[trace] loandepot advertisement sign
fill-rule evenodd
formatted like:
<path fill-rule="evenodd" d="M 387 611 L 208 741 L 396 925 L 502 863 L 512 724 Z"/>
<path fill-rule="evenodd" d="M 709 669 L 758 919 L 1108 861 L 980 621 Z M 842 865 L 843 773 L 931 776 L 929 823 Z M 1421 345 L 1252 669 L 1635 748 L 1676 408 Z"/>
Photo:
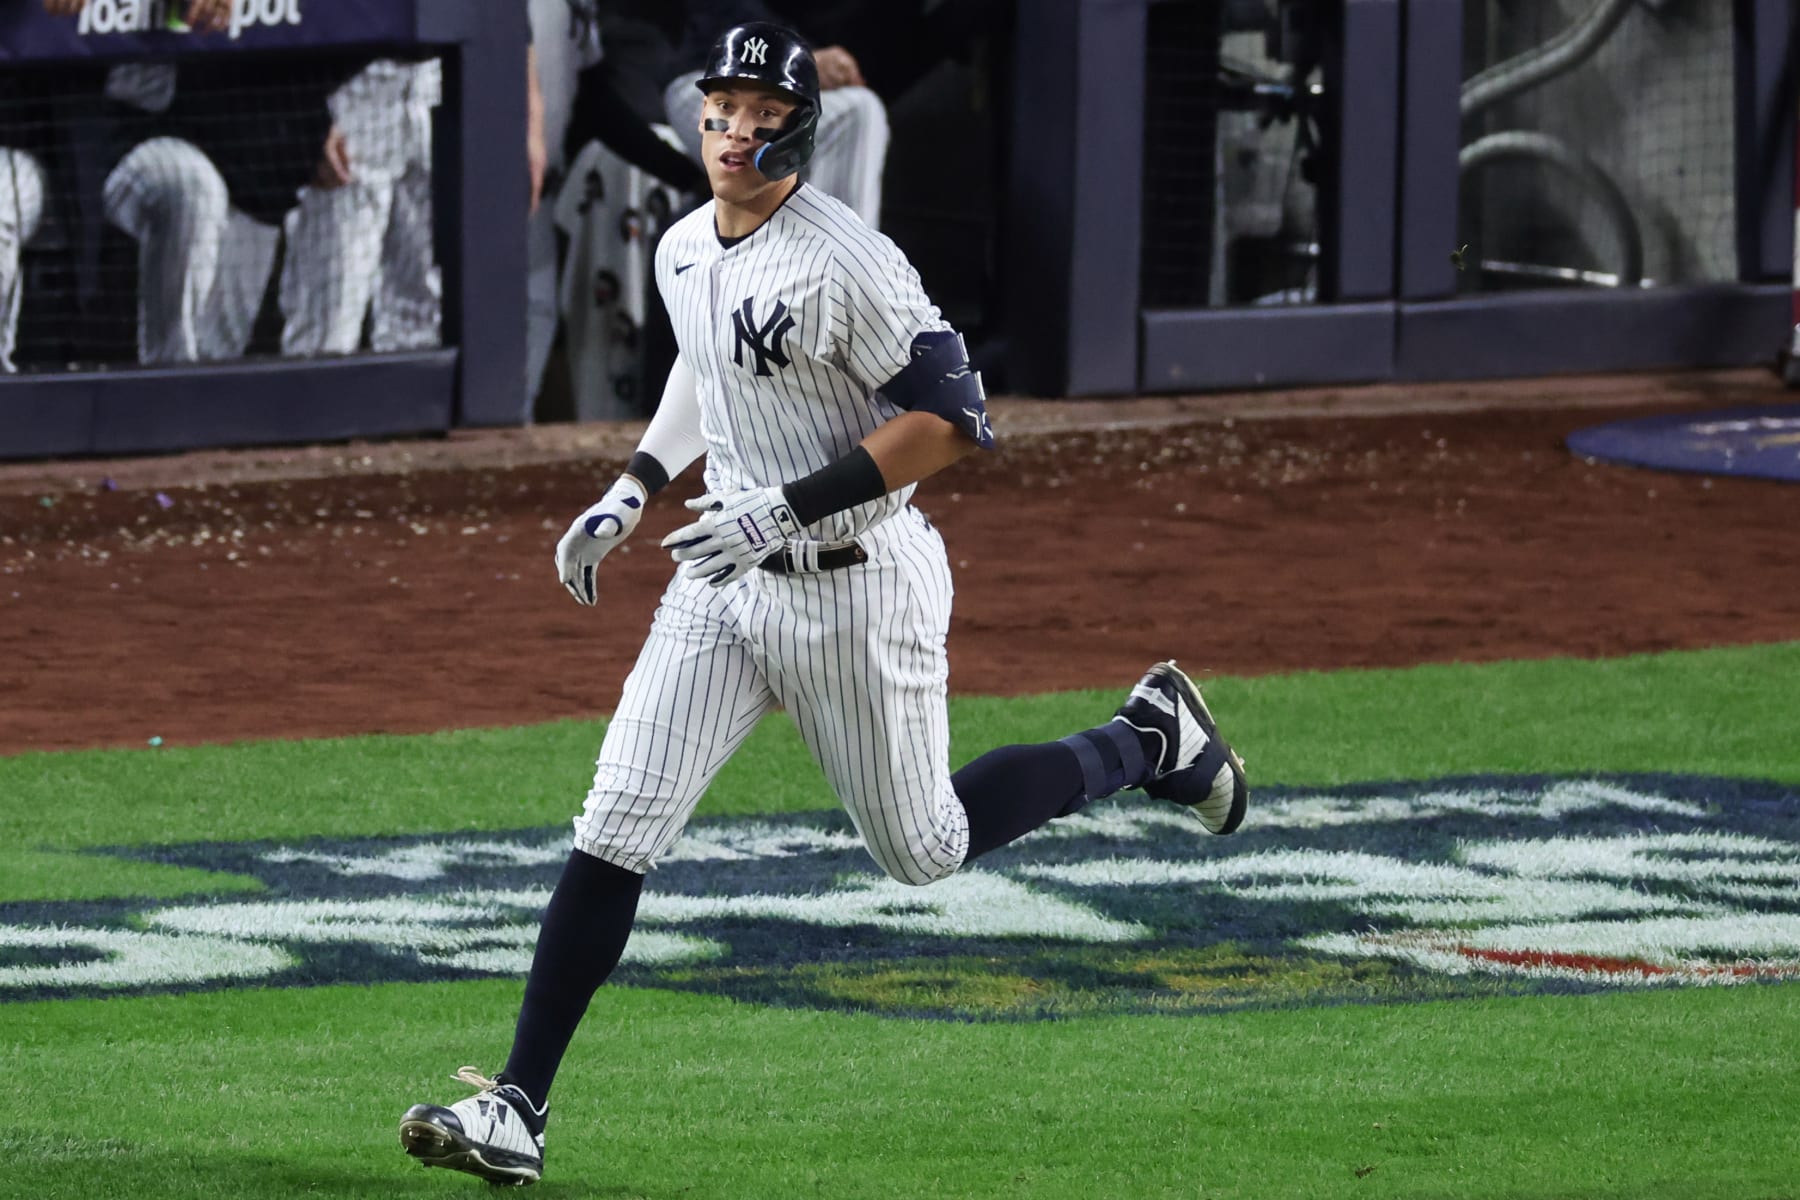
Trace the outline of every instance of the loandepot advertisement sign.
<path fill-rule="evenodd" d="M 1133 795 L 1092 807 L 931 886 L 911 889 L 879 876 L 841 814 L 697 822 L 649 879 L 619 982 L 719 992 L 770 1003 L 851 1007 L 910 1014 L 1033 1015 L 1114 1009 L 1176 1011 L 1251 1005 L 1666 985 L 1732 985 L 1800 977 L 1800 793 L 1774 784 L 1672 777 L 1532 778 L 1257 792 L 1241 833 L 1210 838 L 1186 812 Z M 562 829 L 518 834 L 136 848 L 111 853 L 250 875 L 267 885 L 260 896 L 166 902 L 0 904 L 0 1000 L 255 985 L 279 986 L 522 975 L 528 967 L 539 917 L 569 846 Z"/>

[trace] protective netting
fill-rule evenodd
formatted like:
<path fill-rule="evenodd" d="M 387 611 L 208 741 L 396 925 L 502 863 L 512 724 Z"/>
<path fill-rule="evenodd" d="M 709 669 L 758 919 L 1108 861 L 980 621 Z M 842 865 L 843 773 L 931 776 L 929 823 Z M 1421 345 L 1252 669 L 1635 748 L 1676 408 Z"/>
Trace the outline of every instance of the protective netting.
<path fill-rule="evenodd" d="M 1711 0 L 1466 0 L 1460 223 L 1464 290 L 1530 287 L 1606 287 L 1689 283 L 1736 279 L 1732 5 Z"/>
<path fill-rule="evenodd" d="M 1145 307 L 1189 307 L 1302 302 L 1314 298 L 1318 256 L 1314 164 L 1318 130 L 1317 9 L 1284 28 L 1273 0 L 1164 0 L 1149 7 L 1146 63 L 1144 212 L 1140 295 Z"/>
<path fill-rule="evenodd" d="M 0 365 L 22 371 L 420 348 L 439 344 L 441 292 L 432 205 L 433 112 L 442 97 L 439 64 L 364 50 L 349 53 L 197 56 L 176 61 L 10 67 L 0 78 Z"/>

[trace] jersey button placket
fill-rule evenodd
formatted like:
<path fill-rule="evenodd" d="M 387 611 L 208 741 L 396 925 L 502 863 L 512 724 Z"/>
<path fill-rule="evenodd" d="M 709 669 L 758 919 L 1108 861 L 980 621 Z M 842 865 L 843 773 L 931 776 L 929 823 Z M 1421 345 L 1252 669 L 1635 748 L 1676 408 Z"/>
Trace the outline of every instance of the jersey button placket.
<path fill-rule="evenodd" d="M 720 419 L 731 432 L 729 465 L 724 460 L 719 465 L 719 476 L 714 476 L 709 452 L 708 477 L 727 477 L 738 470 L 737 449 L 742 443 L 741 434 L 737 427 L 737 412 L 732 400 L 729 362 L 731 346 L 725 332 L 732 328 L 730 315 L 722 305 L 725 251 L 712 257 L 706 266 L 706 310 L 711 320 L 711 346 L 716 366 L 717 393 L 720 401 Z"/>

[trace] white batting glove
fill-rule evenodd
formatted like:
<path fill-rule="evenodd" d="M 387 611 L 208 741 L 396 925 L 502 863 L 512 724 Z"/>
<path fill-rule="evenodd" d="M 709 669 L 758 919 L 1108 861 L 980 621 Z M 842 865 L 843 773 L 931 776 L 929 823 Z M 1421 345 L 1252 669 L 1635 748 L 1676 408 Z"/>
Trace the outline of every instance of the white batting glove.
<path fill-rule="evenodd" d="M 701 513 L 698 520 L 671 533 L 662 542 L 687 579 L 705 579 L 716 588 L 739 577 L 778 550 L 800 527 L 778 486 L 718 494 L 709 494 L 687 502 L 687 507 Z"/>
<path fill-rule="evenodd" d="M 559 579 L 577 602 L 590 607 L 596 603 L 596 569 L 601 560 L 630 534 L 641 518 L 647 494 L 642 484 L 632 476 L 621 476 L 599 501 L 577 518 L 556 547 L 556 565 Z"/>

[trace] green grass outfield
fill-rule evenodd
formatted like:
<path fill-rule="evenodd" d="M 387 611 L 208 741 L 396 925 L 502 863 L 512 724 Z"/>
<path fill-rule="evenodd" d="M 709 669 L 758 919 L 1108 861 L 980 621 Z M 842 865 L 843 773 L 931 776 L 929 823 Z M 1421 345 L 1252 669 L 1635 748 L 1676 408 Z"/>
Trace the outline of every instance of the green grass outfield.
<path fill-rule="evenodd" d="M 1196 1016 L 1100 1016 L 1041 1022 L 915 1021 L 762 1007 L 708 995 L 605 988 L 578 1040 L 556 1094 L 544 1195 L 618 1197 L 1237 1196 L 1800 1198 L 1800 987 L 1768 985 L 1252 1011 Z M 400 1153 L 393 1128 L 408 1102 L 461 1095 L 447 1075 L 465 1061 L 492 1070 L 503 1056 L 520 987 L 512 979 L 0 1004 L 0 1197 L 439 1196 L 481 1191 L 469 1177 L 420 1170 Z M 226 894 L 260 886 L 252 879 L 81 853 L 94 846 L 522 828 L 563 822 L 585 788 L 599 723 L 568 722 L 534 728 L 327 741 L 16 756 L 0 760 L 0 902 Z M 1592 662 L 1556 661 L 1208 681 L 1207 692 L 1258 783 L 1317 785 L 1488 772 L 1664 771 L 1800 782 L 1800 643 Z M 766 722 L 701 807 L 708 814 L 809 810 L 830 803 L 790 726 Z M 958 762 L 1000 742 L 1051 737 L 1108 715 L 1118 695 L 1099 691 L 1004 701 L 962 697 L 952 708 Z"/>

